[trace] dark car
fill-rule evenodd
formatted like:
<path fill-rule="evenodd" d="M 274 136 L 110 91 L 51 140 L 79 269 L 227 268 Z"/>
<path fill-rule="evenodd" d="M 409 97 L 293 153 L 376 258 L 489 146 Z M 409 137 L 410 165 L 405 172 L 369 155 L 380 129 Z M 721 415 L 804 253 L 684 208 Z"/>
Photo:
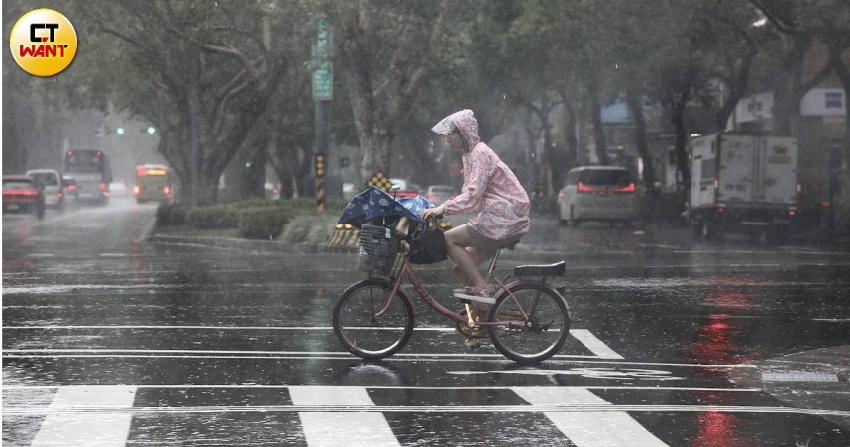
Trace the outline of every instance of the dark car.
<path fill-rule="evenodd" d="M 45 216 L 45 200 L 42 188 L 33 177 L 21 175 L 3 175 L 2 180 L 3 206 L 3 213 L 33 213 L 40 221 Z"/>

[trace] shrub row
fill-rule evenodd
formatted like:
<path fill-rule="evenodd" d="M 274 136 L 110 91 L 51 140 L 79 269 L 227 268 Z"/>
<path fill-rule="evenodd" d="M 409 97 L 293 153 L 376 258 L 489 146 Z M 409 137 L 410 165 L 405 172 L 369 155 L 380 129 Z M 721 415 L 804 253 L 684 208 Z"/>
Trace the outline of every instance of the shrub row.
<path fill-rule="evenodd" d="M 300 198 L 301 199 L 277 200 L 254 199 L 240 202 L 224 203 L 192 209 L 179 203 L 161 203 L 157 211 L 157 224 L 162 226 L 171 225 L 187 225 L 201 229 L 220 229 L 237 228 L 241 237 L 259 239 L 273 239 L 279 237 L 286 226 L 288 233 L 284 239 L 293 242 L 309 241 L 314 242 L 325 242 L 332 232 L 334 223 L 349 201 L 341 199 L 330 199 L 326 203 L 324 216 L 316 216 L 316 203 L 314 199 Z M 294 221 L 292 225 L 287 225 L 290 221 Z"/>

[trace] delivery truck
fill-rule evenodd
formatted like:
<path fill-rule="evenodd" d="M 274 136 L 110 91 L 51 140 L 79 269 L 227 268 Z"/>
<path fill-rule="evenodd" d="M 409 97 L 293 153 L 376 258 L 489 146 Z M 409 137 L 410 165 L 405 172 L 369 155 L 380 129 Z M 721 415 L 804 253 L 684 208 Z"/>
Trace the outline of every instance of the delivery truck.
<path fill-rule="evenodd" d="M 731 232 L 745 232 L 766 241 L 780 242 L 786 239 L 798 211 L 800 186 L 797 165 L 798 146 L 796 138 L 775 136 L 731 134 L 720 133 L 695 137 L 690 141 L 691 159 L 691 185 L 687 216 L 695 236 L 705 239 Z"/>

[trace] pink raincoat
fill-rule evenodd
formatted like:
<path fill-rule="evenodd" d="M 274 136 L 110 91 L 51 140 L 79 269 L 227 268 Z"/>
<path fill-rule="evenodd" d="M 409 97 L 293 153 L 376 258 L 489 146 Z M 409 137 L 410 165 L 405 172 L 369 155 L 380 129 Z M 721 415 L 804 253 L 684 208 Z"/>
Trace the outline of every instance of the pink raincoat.
<path fill-rule="evenodd" d="M 527 232 L 530 226 L 529 210 L 530 202 L 528 195 L 514 174 L 488 146 L 480 140 L 478 133 L 478 124 L 471 110 L 463 110 L 452 114 L 449 118 L 457 127 L 468 144 L 469 150 L 463 154 L 464 183 L 461 194 L 443 204 L 446 215 L 473 212 L 480 212 L 477 216 L 469 220 L 468 224 L 481 235 L 496 240 L 501 240 Z"/>

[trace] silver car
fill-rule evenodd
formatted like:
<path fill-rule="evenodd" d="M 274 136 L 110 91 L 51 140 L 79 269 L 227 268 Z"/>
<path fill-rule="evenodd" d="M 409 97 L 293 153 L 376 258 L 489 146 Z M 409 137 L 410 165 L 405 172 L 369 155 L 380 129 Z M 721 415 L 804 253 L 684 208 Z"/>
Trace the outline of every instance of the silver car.
<path fill-rule="evenodd" d="M 458 192 L 453 186 L 445 185 L 431 185 L 426 189 L 424 196 L 437 206 L 444 202 L 457 196 Z"/>
<path fill-rule="evenodd" d="M 567 184 L 561 190 L 558 197 L 558 219 L 563 224 L 570 223 L 574 225 L 589 221 L 620 222 L 630 225 L 637 219 L 637 198 L 635 182 L 628 170 L 624 167 L 612 166 L 586 166 L 572 169 L 567 175 Z"/>

